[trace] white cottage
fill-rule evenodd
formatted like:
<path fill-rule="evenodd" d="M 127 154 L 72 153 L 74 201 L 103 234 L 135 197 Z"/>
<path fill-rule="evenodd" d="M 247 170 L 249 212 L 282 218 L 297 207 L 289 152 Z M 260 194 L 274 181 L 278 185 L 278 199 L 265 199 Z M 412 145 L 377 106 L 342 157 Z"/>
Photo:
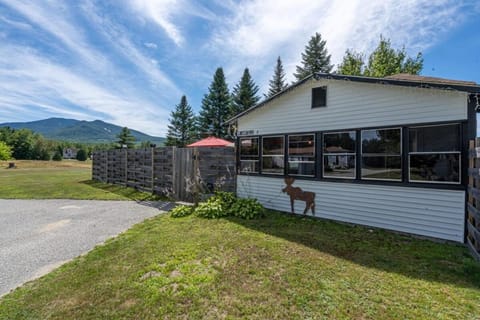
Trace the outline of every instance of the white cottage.
<path fill-rule="evenodd" d="M 347 222 L 459 242 L 465 242 L 465 218 L 468 154 L 468 141 L 476 137 L 476 109 L 479 105 L 480 86 L 476 83 L 410 75 L 399 75 L 383 78 L 376 78 L 330 74 L 315 74 L 291 86 L 282 92 L 229 120 L 237 129 L 238 162 L 237 193 L 239 197 L 255 197 L 267 208 Z"/>

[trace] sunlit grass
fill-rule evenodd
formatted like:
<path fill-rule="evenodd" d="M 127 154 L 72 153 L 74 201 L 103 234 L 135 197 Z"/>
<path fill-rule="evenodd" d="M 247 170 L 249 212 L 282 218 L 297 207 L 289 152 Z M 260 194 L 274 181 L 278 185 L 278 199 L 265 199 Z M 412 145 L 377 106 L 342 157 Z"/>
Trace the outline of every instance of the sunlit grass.
<path fill-rule="evenodd" d="M 480 267 L 461 245 L 436 243 L 382 231 L 350 226 L 327 221 L 269 212 L 264 219 L 248 221 L 235 219 L 206 220 L 192 216 L 176 219 L 163 215 L 137 225 L 125 233 L 42 278 L 26 285 L 0 300 L 0 319 L 315 319 L 476 319 L 480 313 Z"/>

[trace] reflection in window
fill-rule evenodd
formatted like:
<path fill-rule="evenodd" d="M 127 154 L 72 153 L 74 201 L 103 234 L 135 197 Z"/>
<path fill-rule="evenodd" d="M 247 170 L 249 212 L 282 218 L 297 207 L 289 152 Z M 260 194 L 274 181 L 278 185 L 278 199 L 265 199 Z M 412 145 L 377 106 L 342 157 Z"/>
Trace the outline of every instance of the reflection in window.
<path fill-rule="evenodd" d="M 456 124 L 450 125 L 443 125 L 419 127 L 409 128 L 409 181 L 416 182 L 447 183 L 460 183 L 460 165 L 461 161 L 460 150 L 460 125 Z"/>
<path fill-rule="evenodd" d="M 313 134 L 306 134 L 304 135 L 292 135 L 288 136 L 288 167 L 287 172 L 292 175 L 315 176 L 315 138 Z"/>
<path fill-rule="evenodd" d="M 361 175 L 363 179 L 371 179 L 390 180 L 401 181 L 402 176 L 401 167 L 401 128 L 394 128 L 392 129 L 384 129 L 362 130 L 361 134 L 362 138 L 362 162 Z"/>
<path fill-rule="evenodd" d="M 271 137 L 263 137 L 262 142 L 262 173 L 273 174 L 284 174 L 284 136 L 273 136 Z"/>
<path fill-rule="evenodd" d="M 258 173 L 259 159 L 259 153 L 258 144 L 259 140 L 257 136 L 253 138 L 240 138 L 240 166 L 239 171 L 242 173 Z"/>
<path fill-rule="evenodd" d="M 324 142 L 323 159 L 324 163 L 323 170 L 323 177 L 348 178 L 355 178 L 356 158 L 356 135 L 355 131 L 346 131 L 348 132 L 326 133 L 323 136 Z"/>

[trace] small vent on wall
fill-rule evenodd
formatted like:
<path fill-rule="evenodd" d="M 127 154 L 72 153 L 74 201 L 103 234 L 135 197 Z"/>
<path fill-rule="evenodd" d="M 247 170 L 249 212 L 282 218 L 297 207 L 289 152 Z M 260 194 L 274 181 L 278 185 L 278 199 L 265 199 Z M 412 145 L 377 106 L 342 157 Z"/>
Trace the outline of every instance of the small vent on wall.
<path fill-rule="evenodd" d="M 323 87 L 312 88 L 312 103 L 311 107 L 313 108 L 326 107 L 327 105 L 327 87 L 325 86 L 321 86 Z"/>

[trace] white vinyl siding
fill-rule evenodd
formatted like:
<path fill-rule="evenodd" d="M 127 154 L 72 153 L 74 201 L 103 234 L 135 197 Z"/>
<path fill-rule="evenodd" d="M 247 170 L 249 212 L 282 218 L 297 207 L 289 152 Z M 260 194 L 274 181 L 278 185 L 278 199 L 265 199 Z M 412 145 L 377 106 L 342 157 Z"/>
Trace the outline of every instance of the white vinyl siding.
<path fill-rule="evenodd" d="M 370 226 L 458 242 L 464 242 L 464 226 L 465 192 L 460 190 L 443 190 L 427 188 L 412 188 L 382 185 L 339 183 L 322 181 L 314 181 L 297 179 L 293 184 L 294 187 L 300 187 L 304 191 L 308 191 L 316 193 L 315 201 L 316 205 L 315 212 L 317 217 Z M 290 197 L 281 191 L 285 186 L 284 179 L 278 178 L 239 175 L 237 179 L 237 192 L 239 197 L 248 197 L 257 198 L 265 207 L 290 213 Z M 305 201 L 295 200 L 295 213 L 302 214 L 305 207 Z M 309 210 L 308 215 L 312 215 Z"/>
<path fill-rule="evenodd" d="M 427 89 L 387 85 L 350 82 L 339 80 L 312 80 L 297 87 L 255 110 L 238 119 L 238 131 L 253 130 L 254 134 L 265 134 L 307 132 L 361 128 L 393 126 L 408 124 L 426 123 L 467 119 L 467 93 L 435 89 Z M 327 107 L 311 109 L 311 88 L 327 85 L 328 95 Z"/>

